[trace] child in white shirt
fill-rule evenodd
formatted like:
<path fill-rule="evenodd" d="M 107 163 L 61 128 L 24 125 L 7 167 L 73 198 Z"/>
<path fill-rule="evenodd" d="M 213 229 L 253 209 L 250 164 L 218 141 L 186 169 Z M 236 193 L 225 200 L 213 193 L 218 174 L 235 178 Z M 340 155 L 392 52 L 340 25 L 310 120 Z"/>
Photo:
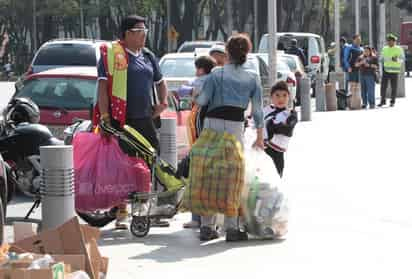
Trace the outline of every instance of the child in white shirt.
<path fill-rule="evenodd" d="M 284 162 L 284 154 L 287 150 L 289 141 L 293 134 L 293 130 L 298 121 L 296 111 L 288 109 L 290 94 L 287 83 L 283 81 L 279 81 L 271 88 L 271 97 L 272 103 L 264 108 L 264 119 L 265 123 L 264 136 L 266 148 L 265 151 L 272 159 L 280 176 L 283 176 Z"/>

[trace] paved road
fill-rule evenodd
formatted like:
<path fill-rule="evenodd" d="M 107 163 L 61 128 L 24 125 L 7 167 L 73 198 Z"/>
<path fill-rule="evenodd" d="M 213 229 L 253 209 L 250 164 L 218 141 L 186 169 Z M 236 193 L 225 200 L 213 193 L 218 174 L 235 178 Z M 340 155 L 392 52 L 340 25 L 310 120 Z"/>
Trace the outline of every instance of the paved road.
<path fill-rule="evenodd" d="M 181 224 L 190 218 L 187 214 L 177 215 L 169 229 L 153 229 L 145 239 L 136 239 L 126 232 L 113 232 L 110 227 L 105 228 L 100 243 L 102 253 L 111 257 L 109 278 L 231 278 L 235 277 L 250 278 L 254 277 L 272 278 L 411 278 L 410 260 L 412 256 L 412 206 L 411 199 L 412 193 L 411 180 L 412 134 L 410 126 L 412 99 L 408 93 L 412 92 L 412 79 L 407 79 L 407 98 L 399 100 L 395 108 L 385 108 L 376 110 L 315 113 L 312 122 L 299 123 L 287 155 L 284 181 L 290 195 L 292 212 L 290 230 L 287 240 L 275 242 L 251 241 L 239 244 L 226 244 L 223 238 L 206 244 L 199 244 L 197 231 L 181 229 Z M 20 215 L 30 205 L 26 202 L 19 201 L 10 206 L 9 213 Z M 12 239 L 9 231 L 8 238 Z"/>

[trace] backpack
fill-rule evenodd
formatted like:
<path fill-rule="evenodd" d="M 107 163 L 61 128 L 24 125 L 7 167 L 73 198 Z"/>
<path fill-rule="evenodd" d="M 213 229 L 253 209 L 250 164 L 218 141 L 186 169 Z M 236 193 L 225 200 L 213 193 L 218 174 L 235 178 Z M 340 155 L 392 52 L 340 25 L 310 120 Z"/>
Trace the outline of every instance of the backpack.
<path fill-rule="evenodd" d="M 153 69 L 157 66 L 156 63 L 157 63 L 156 60 L 154 53 L 152 52 L 147 48 L 143 48 L 142 50 L 142 54 L 146 57 L 148 58 L 152 65 Z M 155 86 L 153 84 L 152 89 L 152 97 L 151 95 L 152 106 L 154 106 L 158 104 L 157 91 Z M 156 128 L 159 129 L 161 128 L 161 119 L 159 115 L 158 117 L 154 118 L 153 121 Z"/>

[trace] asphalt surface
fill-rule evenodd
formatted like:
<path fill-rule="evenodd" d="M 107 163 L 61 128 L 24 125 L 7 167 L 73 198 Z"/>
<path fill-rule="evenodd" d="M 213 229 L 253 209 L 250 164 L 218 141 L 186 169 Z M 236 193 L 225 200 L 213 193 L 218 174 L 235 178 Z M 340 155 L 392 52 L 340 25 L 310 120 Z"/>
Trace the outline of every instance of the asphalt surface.
<path fill-rule="evenodd" d="M 102 254 L 110 257 L 109 278 L 232 278 L 236 277 L 247 278 L 257 277 L 268 278 L 411 278 L 410 260 L 412 256 L 412 186 L 411 178 L 412 134 L 410 127 L 412 100 L 412 79 L 407 79 L 407 98 L 399 99 L 395 107 L 369 110 L 314 113 L 312 121 L 298 124 L 286 158 L 286 166 L 283 185 L 289 195 L 291 211 L 289 233 L 285 241 L 252 241 L 230 244 L 225 242 L 224 238 L 201 244 L 196 230 L 183 230 L 182 223 L 190 219 L 189 214 L 180 214 L 171 220 L 171 228 L 153 228 L 145 239 L 134 238 L 129 232 L 113 231 L 110 225 L 102 230 L 102 238 L 99 242 Z M 9 215 L 22 216 L 30 206 L 29 200 L 20 197 L 9 205 Z M 11 230 L 8 226 L 7 239 L 12 240 Z M 40 218 L 39 209 L 35 215 Z M 4 90 L 0 83 L 0 93 Z"/>

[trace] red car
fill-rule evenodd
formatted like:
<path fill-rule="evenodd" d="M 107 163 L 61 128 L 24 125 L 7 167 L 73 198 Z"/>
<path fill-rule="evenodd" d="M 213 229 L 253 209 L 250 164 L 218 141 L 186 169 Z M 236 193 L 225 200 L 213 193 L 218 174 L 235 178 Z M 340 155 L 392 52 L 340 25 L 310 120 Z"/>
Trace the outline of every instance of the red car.
<path fill-rule="evenodd" d="M 87 119 L 91 119 L 91 114 L 97 95 L 97 71 L 96 67 L 65 67 L 45 71 L 28 76 L 25 80 L 22 87 L 15 93 L 13 97 L 29 97 L 39 106 L 41 113 L 40 123 L 47 125 L 55 136 L 61 139 L 64 137 L 64 130 L 67 126 L 71 125 L 76 118 Z M 169 103 L 169 108 L 162 114 L 162 118 L 177 118 L 177 135 L 178 157 L 181 158 L 186 154 L 188 147 L 186 120 L 190 111 L 180 111 L 178 101 L 171 94 L 168 99 Z"/>

